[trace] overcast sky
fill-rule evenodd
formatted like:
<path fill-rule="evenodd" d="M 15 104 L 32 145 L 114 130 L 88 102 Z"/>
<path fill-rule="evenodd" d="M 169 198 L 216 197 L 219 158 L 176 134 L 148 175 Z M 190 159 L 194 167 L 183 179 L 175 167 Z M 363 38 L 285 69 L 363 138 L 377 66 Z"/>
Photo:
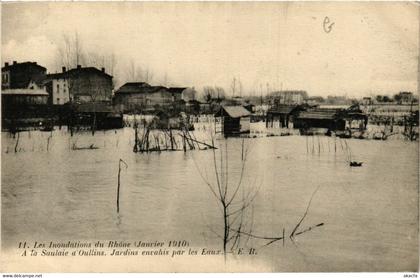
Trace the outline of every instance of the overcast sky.
<path fill-rule="evenodd" d="M 64 34 L 78 33 L 84 48 L 90 52 L 114 53 L 117 61 L 114 77 L 124 81 L 124 74 L 131 61 L 153 72 L 153 83 L 158 84 L 166 78 L 172 85 L 185 86 L 194 86 L 199 89 L 206 85 L 219 85 L 229 90 L 233 77 L 241 80 L 244 93 L 264 90 L 285 89 L 307 90 L 310 95 L 345 95 L 358 97 L 371 94 L 392 94 L 402 90 L 417 91 L 417 66 L 419 46 L 419 8 L 412 3 L 301 3 L 211 2 L 111 3 L 50 2 L 46 3 L 2 3 L 2 61 L 36 61 L 47 68 L 49 72 L 55 72 L 61 67 L 57 57 L 58 49 L 62 43 Z M 330 33 L 326 32 L 323 23 L 326 17 L 333 23 Z"/>

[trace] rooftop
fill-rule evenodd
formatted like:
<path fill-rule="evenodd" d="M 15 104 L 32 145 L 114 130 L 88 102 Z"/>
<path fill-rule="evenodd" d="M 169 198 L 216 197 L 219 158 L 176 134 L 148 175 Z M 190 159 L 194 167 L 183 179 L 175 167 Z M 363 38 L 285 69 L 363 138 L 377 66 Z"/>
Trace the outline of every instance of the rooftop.
<path fill-rule="evenodd" d="M 184 87 L 170 87 L 169 90 L 171 93 L 181 93 L 188 88 Z"/>
<path fill-rule="evenodd" d="M 333 109 L 315 109 L 317 110 L 303 111 L 299 114 L 298 118 L 303 119 L 335 119 L 337 116 L 339 112 L 339 110 Z"/>
<path fill-rule="evenodd" d="M 139 94 L 146 93 L 153 93 L 163 89 L 164 90 L 169 90 L 168 88 L 161 86 L 152 86 L 149 84 L 145 82 L 129 82 L 127 83 L 126 83 L 118 89 L 115 93 L 116 95 L 121 94 L 136 94 L 141 93 Z"/>
<path fill-rule="evenodd" d="M 223 110 L 232 118 L 236 118 L 250 116 L 251 114 L 249 111 L 242 106 L 222 106 L 222 108 L 215 114 L 218 115 L 222 114 L 222 110 Z"/>
<path fill-rule="evenodd" d="M 112 76 L 106 73 L 105 69 L 101 70 L 96 68 L 97 67 L 78 67 L 66 71 L 61 73 L 53 73 L 47 74 L 47 79 L 52 79 L 67 78 L 70 76 L 76 76 L 82 74 L 96 74 L 105 76 L 109 78 L 112 78 Z"/>
<path fill-rule="evenodd" d="M 28 61 L 26 62 L 18 63 L 15 61 L 14 60 L 12 64 L 7 63 L 6 62 L 4 67 L 2 67 L 2 70 L 8 70 L 14 68 L 20 68 L 32 66 L 32 67 L 36 67 L 44 71 L 46 71 L 46 68 L 37 64 L 37 62 L 32 62 Z"/>
<path fill-rule="evenodd" d="M 285 114 L 289 114 L 298 106 L 296 105 L 286 105 L 282 104 L 284 105 L 279 105 L 268 110 L 268 113 Z"/>

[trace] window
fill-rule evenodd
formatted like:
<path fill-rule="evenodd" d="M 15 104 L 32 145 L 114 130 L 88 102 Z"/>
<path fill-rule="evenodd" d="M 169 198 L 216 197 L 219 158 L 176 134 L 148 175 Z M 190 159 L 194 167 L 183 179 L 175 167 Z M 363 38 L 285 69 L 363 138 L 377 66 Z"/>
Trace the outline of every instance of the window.
<path fill-rule="evenodd" d="M 2 74 L 2 83 L 8 83 L 8 75 L 9 74 L 6 73 Z"/>
<path fill-rule="evenodd" d="M 60 102 L 60 98 L 57 98 L 57 104 L 61 103 Z"/>
<path fill-rule="evenodd" d="M 60 87 L 58 83 L 57 85 L 57 92 L 59 92 L 59 87 Z"/>

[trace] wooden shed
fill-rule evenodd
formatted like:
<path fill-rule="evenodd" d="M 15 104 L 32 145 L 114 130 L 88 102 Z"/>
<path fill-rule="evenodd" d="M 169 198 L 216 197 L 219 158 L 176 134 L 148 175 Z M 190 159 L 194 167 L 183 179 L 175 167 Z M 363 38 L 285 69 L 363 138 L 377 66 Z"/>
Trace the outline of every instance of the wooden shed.
<path fill-rule="evenodd" d="M 269 128 L 273 128 L 274 126 L 274 122 L 278 123 L 278 127 L 281 128 L 293 128 L 293 120 L 299 113 L 299 112 L 304 109 L 302 107 L 297 105 L 292 105 L 280 104 L 272 108 L 267 111 L 266 122 L 266 127 Z"/>
<path fill-rule="evenodd" d="M 215 117 L 220 117 L 222 120 L 223 129 L 223 133 L 227 136 L 238 135 L 242 133 L 250 133 L 250 117 L 251 113 L 246 109 L 242 106 L 222 106 L 219 110 L 215 115 Z"/>

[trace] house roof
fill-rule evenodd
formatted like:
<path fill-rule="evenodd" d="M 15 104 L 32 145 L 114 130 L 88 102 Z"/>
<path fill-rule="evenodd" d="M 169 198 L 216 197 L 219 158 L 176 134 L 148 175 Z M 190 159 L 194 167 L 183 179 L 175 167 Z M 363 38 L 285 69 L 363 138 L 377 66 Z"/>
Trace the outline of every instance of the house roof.
<path fill-rule="evenodd" d="M 36 67 L 43 71 L 46 71 L 46 68 L 37 64 L 37 62 L 31 62 L 27 61 L 27 62 L 18 63 L 10 64 L 6 66 L 2 67 L 2 70 L 8 70 L 14 68 L 20 68 L 32 66 L 30 67 Z"/>
<path fill-rule="evenodd" d="M 279 105 L 275 107 L 269 110 L 268 109 L 268 113 L 279 114 L 289 114 L 298 106 L 294 105 Z"/>
<path fill-rule="evenodd" d="M 236 118 L 250 116 L 251 114 L 249 111 L 242 106 L 222 106 L 218 113 L 215 114 L 221 114 L 223 109 L 231 118 Z"/>
<path fill-rule="evenodd" d="M 48 94 L 46 91 L 38 89 L 4 89 L 6 90 L 2 90 L 1 93 L 2 95 L 6 95 L 19 96 L 19 95 L 24 96 L 48 96 Z"/>
<path fill-rule="evenodd" d="M 122 94 L 135 94 L 152 93 L 156 92 L 160 90 L 168 90 L 168 88 L 161 86 L 151 86 L 150 84 L 143 82 L 128 82 L 119 88 L 115 93 L 115 95 Z"/>
<path fill-rule="evenodd" d="M 303 111 L 299 114 L 298 118 L 301 119 L 335 119 L 337 116 L 339 112 L 339 110 L 333 109 L 317 109 L 315 110 Z"/>
<path fill-rule="evenodd" d="M 171 93 L 181 93 L 186 89 L 188 88 L 185 87 L 170 87 L 169 90 Z"/>
<path fill-rule="evenodd" d="M 58 79 L 63 79 L 68 77 L 63 73 L 49 73 L 51 74 L 47 74 L 45 79 L 47 80 Z"/>
<path fill-rule="evenodd" d="M 54 79 L 60 79 L 67 78 L 71 76 L 85 75 L 92 74 L 96 74 L 105 76 L 109 78 L 112 78 L 112 76 L 94 67 L 82 67 L 78 68 L 74 68 L 64 72 L 60 73 L 47 74 L 47 78 Z"/>

